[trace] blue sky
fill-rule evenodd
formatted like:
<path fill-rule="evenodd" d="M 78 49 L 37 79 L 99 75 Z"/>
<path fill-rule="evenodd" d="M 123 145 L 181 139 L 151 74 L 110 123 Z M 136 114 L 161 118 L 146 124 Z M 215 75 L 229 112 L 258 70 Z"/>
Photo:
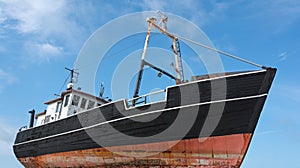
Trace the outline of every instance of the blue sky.
<path fill-rule="evenodd" d="M 300 53 L 300 1 L 292 0 L 269 0 L 261 1 L 257 0 L 249 1 L 244 0 L 236 1 L 199 1 L 195 0 L 175 1 L 128 0 L 124 1 L 115 0 L 83 1 L 53 1 L 47 0 L 41 1 L 25 0 L 21 1 L 13 0 L 0 0 L 0 162 L 5 167 L 22 167 L 15 158 L 12 151 L 12 145 L 18 128 L 29 123 L 29 116 L 26 112 L 34 108 L 40 111 L 45 109 L 43 102 L 53 98 L 55 93 L 59 92 L 62 84 L 68 74 L 63 67 L 72 67 L 80 50 L 84 43 L 100 26 L 117 17 L 134 12 L 153 10 L 160 10 L 181 16 L 193 22 L 203 30 L 217 48 L 261 64 L 278 68 L 278 72 L 260 119 L 247 155 L 242 166 L 243 168 L 262 167 L 297 167 L 300 148 L 300 111 L 298 105 L 300 101 L 300 77 L 299 73 Z M 226 70 L 231 70 L 235 67 L 239 68 L 244 64 L 238 63 L 226 65 L 227 60 L 225 57 L 224 64 Z"/>

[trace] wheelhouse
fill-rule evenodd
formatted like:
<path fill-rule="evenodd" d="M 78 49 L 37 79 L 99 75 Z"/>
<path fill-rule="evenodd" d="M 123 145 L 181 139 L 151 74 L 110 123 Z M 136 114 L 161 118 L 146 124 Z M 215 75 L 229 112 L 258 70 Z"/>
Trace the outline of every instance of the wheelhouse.
<path fill-rule="evenodd" d="M 40 113 L 36 114 L 35 118 L 36 120 L 36 126 L 42 125 L 51 122 L 61 119 L 62 119 L 80 112 L 94 108 L 101 105 L 105 103 L 107 103 L 107 101 L 103 99 L 81 91 L 73 89 L 69 89 L 62 93 L 60 97 L 49 101 L 44 103 L 45 104 L 47 105 L 47 109 L 44 111 Z"/>

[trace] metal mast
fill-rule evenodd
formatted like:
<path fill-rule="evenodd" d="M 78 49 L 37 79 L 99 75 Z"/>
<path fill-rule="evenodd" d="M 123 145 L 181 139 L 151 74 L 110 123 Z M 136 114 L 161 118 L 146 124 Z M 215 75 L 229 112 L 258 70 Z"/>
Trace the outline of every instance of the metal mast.
<path fill-rule="evenodd" d="M 148 46 L 149 43 L 150 35 L 152 27 L 151 21 L 153 20 L 155 23 L 156 19 L 157 18 L 147 18 L 148 25 L 148 29 L 147 34 L 144 45 L 144 47 L 142 55 L 141 63 L 139 71 L 138 78 L 136 84 L 134 95 L 133 97 L 135 98 L 139 96 L 138 95 L 140 87 L 140 83 L 142 78 L 143 70 L 145 63 L 145 59 Z M 135 104 L 135 100 L 133 100 L 133 105 Z"/>
<path fill-rule="evenodd" d="M 158 25 L 157 25 L 155 21 L 150 20 L 150 23 L 162 33 L 166 35 L 172 39 L 173 43 L 172 48 L 174 52 L 175 64 L 175 69 L 177 73 L 177 77 L 178 79 L 176 83 L 178 83 L 177 84 L 182 82 L 182 73 L 181 75 L 182 70 L 181 69 L 182 65 L 180 65 L 181 62 L 179 58 L 179 51 L 177 47 L 178 37 L 173 34 L 169 33 L 165 28 L 166 28 L 165 24 L 166 25 L 167 20 L 163 14 L 162 24 L 164 26 L 162 27 Z"/>
<path fill-rule="evenodd" d="M 179 58 L 178 54 L 180 54 L 179 46 L 178 43 L 178 37 L 168 32 L 166 27 L 166 23 L 168 20 L 168 18 L 163 14 L 165 13 L 161 13 L 162 17 L 162 26 L 159 26 L 156 22 L 157 19 L 155 17 L 149 18 L 147 18 L 148 26 L 147 36 L 146 37 L 143 51 L 141 61 L 138 77 L 136 84 L 134 95 L 133 97 L 135 98 L 138 97 L 142 77 L 143 73 L 143 69 L 146 64 L 147 66 L 147 62 L 145 60 L 147 50 L 150 37 L 150 33 L 152 28 L 153 27 L 157 28 L 160 32 L 166 35 L 172 39 L 173 41 L 172 50 L 173 48 L 176 66 L 175 68 L 177 75 L 176 84 L 181 83 L 183 79 L 182 78 L 182 65 L 181 58 Z M 134 99 L 133 102 L 133 106 L 135 105 L 136 99 Z"/>
<path fill-rule="evenodd" d="M 73 85 L 75 82 L 74 74 L 79 75 L 79 74 L 77 71 L 76 73 L 74 69 L 70 69 L 66 67 L 64 68 L 69 71 L 70 71 L 70 81 L 68 85 L 67 84 L 67 89 L 72 89 Z"/>

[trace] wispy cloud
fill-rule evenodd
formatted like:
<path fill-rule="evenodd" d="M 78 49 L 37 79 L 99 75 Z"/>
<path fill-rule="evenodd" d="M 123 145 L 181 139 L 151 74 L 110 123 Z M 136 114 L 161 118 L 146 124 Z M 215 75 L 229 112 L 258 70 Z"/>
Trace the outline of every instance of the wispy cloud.
<path fill-rule="evenodd" d="M 257 136 L 264 135 L 274 134 L 279 133 L 282 131 L 280 130 L 268 130 L 266 131 L 257 132 L 256 134 Z"/>
<path fill-rule="evenodd" d="M 144 10 L 159 10 L 176 14 L 183 16 L 199 25 L 203 26 L 212 22 L 216 19 L 221 19 L 224 15 L 225 17 L 225 12 L 229 7 L 232 4 L 228 2 L 206 1 L 201 1 L 189 0 L 172 2 L 168 1 L 154 0 L 150 1 L 148 0 L 144 0 L 139 3 L 139 6 Z"/>
<path fill-rule="evenodd" d="M 9 125 L 5 122 L 0 120 L 1 121 L 0 124 L 0 156 L 3 155 L 11 155 L 12 153 L 12 145 L 14 141 L 15 133 L 17 129 L 10 125 Z"/>
<path fill-rule="evenodd" d="M 248 14 L 243 16 L 249 18 L 253 18 L 257 20 L 262 20 L 266 26 L 267 26 L 271 27 L 270 32 L 275 33 L 279 33 L 285 31 L 283 30 L 288 30 L 289 26 L 290 26 L 298 21 L 300 17 L 300 1 L 294 0 L 266 0 L 264 1 L 244 1 L 240 3 L 240 6 L 244 6 L 243 7 L 246 11 L 244 12 Z"/>
<path fill-rule="evenodd" d="M 61 9 L 65 6 L 65 1 L 57 1 L 49 3 L 51 1 L 36 1 L 26 0 L 22 1 L 12 0 L 2 0 L 2 7 L 3 5 L 2 14 L 2 18 L 6 18 L 11 19 L 17 21 L 13 24 L 7 25 L 11 28 L 17 29 L 18 31 L 26 33 L 39 32 L 46 28 L 51 29 L 55 29 L 53 23 L 61 21 L 63 16 Z"/>
<path fill-rule="evenodd" d="M 101 1 L 92 1 L 78 2 L 63 0 L 58 1 L 46 0 L 41 1 L 29 0 L 17 1 L 19 0 L 0 0 L 0 20 L 2 25 L 0 28 L 0 36 L 3 31 L 3 35 L 11 33 L 15 33 L 22 36 L 18 42 L 22 44 L 27 52 L 31 49 L 38 49 L 39 57 L 47 58 L 46 60 L 54 55 L 61 54 L 68 54 L 72 53 L 77 54 L 87 38 L 102 24 L 119 15 L 124 14 L 125 11 L 130 11 L 127 8 L 133 8 L 133 6 L 128 6 L 124 9 L 121 7 L 117 6 L 110 2 Z M 40 54 L 51 54 L 45 57 Z M 31 60 L 31 55 L 27 57 Z M 36 51 L 32 50 L 31 53 Z"/>
<path fill-rule="evenodd" d="M 0 39 L 3 38 L 3 31 L 4 33 L 2 26 L 4 22 L 6 19 L 6 18 L 2 16 L 2 10 L 0 7 Z"/>
<path fill-rule="evenodd" d="M 3 82 L 9 84 L 11 84 L 15 82 L 16 80 L 16 78 L 11 74 L 6 72 L 1 69 L 0 70 L 0 79 L 2 84 Z"/>
<path fill-rule="evenodd" d="M 0 13 L 0 17 L 2 21 L 3 19 L 2 26 L 4 31 L 8 33 L 12 30 L 21 35 L 25 38 L 22 38 L 25 48 L 35 47 L 39 48 L 38 52 L 44 52 L 52 54 L 63 54 L 61 48 L 66 48 L 71 51 L 75 49 L 78 50 L 81 46 L 83 42 L 82 38 L 86 33 L 86 29 L 82 26 L 78 20 L 76 13 L 77 9 L 74 9 L 75 4 L 64 0 L 57 1 L 45 0 L 41 1 L 25 0 L 21 1 L 15 0 L 0 0 L 0 9 L 2 9 Z M 32 45 L 33 41 L 35 43 L 42 43 L 39 45 Z M 52 46 L 46 43 L 51 42 Z M 83 18 L 79 19 L 83 21 Z"/>
<path fill-rule="evenodd" d="M 268 0 L 270 1 L 265 1 L 267 2 L 263 4 L 265 5 L 269 5 L 267 6 L 270 7 L 265 9 L 269 9 L 265 11 L 277 15 L 280 14 L 284 17 L 293 17 L 291 18 L 287 18 L 288 20 L 291 19 L 295 19 L 300 17 L 299 15 L 300 13 L 300 1 L 290 0 Z"/>
<path fill-rule="evenodd" d="M 53 58 L 59 57 L 63 52 L 63 48 L 59 46 L 56 46 L 52 44 L 48 43 L 41 43 L 29 42 L 25 44 L 25 48 L 29 54 L 27 55 L 31 55 L 29 57 L 29 61 L 41 63 L 41 62 L 48 61 L 48 62 Z"/>
<path fill-rule="evenodd" d="M 4 88 L 8 85 L 10 85 L 16 82 L 17 80 L 15 76 L 9 73 L 4 71 L 5 70 L 0 69 L 0 93 L 2 92 Z"/>
<path fill-rule="evenodd" d="M 152 1 L 143 0 L 140 4 L 143 9 L 146 10 L 160 10 L 165 11 L 168 5 L 167 1 L 163 1 L 157 0 Z"/>
<path fill-rule="evenodd" d="M 257 1 L 253 2 L 239 1 L 224 2 L 216 1 L 201 1 L 189 0 L 172 2 L 168 1 L 154 0 L 145 0 L 139 1 L 135 0 L 131 0 L 125 3 L 120 1 L 122 8 L 110 2 L 100 1 L 102 2 L 85 2 L 85 3 L 62 0 L 58 1 L 47 0 L 41 1 L 25 0 L 21 1 L 15 0 L 0 0 L 0 24 L 4 24 L 4 29 L 12 29 L 22 34 L 31 36 L 31 42 L 44 44 L 50 41 L 52 46 L 65 50 L 60 50 L 62 54 L 72 48 L 76 48 L 76 54 L 82 45 L 87 36 L 103 23 L 98 20 L 104 20 L 108 18 L 119 16 L 128 12 L 140 10 L 159 10 L 180 15 L 192 21 L 198 25 L 203 26 L 210 24 L 217 20 L 221 20 L 229 16 L 231 9 L 236 8 L 243 3 L 247 5 L 242 8 L 247 8 L 251 13 L 245 12 L 245 17 L 251 15 L 258 18 L 264 18 L 270 20 L 276 20 L 279 15 L 289 20 L 293 20 L 300 17 L 300 2 L 289 0 L 277 0 L 257 3 Z M 236 50 L 233 45 L 220 46 L 230 51 Z M 280 61 L 286 60 L 286 56 L 281 56 Z M 28 46 L 28 40 L 24 44 L 26 49 Z M 2 31 L 0 27 L 0 37 Z M 94 16 L 98 16 L 96 20 Z M 98 12 L 106 10 L 104 12 Z"/>
<path fill-rule="evenodd" d="M 300 86 L 291 84 L 287 85 L 287 84 L 285 85 L 279 85 L 277 86 L 277 90 L 278 94 L 279 94 L 285 99 L 293 102 L 300 103 L 300 98 L 299 100 L 300 94 Z M 295 82 L 296 84 L 296 81 Z"/>
<path fill-rule="evenodd" d="M 5 17 L 1 16 L 1 14 L 0 15 L 0 24 L 4 22 L 6 19 Z M 0 14 L 1 12 L 2 14 L 2 9 L 0 7 Z"/>
<path fill-rule="evenodd" d="M 5 50 L 7 49 L 3 46 L 0 46 L 0 53 L 3 52 L 7 51 Z M 1 32 L 0 34 L 0 39 L 1 37 Z"/>
<path fill-rule="evenodd" d="M 86 38 L 97 28 L 99 23 L 104 24 L 99 19 L 108 21 L 107 18 L 117 17 L 128 12 L 136 11 L 136 7 L 142 10 L 159 10 L 174 13 L 180 15 L 184 15 L 188 19 L 197 22 L 197 24 L 204 25 L 212 21 L 217 18 L 224 16 L 224 11 L 228 8 L 228 3 L 211 1 L 206 3 L 211 7 L 205 8 L 204 2 L 191 0 L 183 1 L 179 1 L 170 5 L 170 2 L 157 0 L 150 1 L 146 0 L 140 1 L 128 1 L 130 4 L 122 5 L 122 1 L 120 6 L 125 6 L 123 9 L 109 2 L 96 2 L 76 3 L 64 0 L 57 1 L 47 0 L 40 1 L 26 0 L 21 1 L 15 0 L 0 0 L 0 23 L 4 25 L 4 29 L 14 30 L 25 37 L 23 45 L 27 52 L 29 61 L 34 60 L 33 58 L 38 58 L 38 62 L 45 61 L 49 61 L 56 55 L 69 53 L 73 51 L 77 53 Z M 93 16 L 97 16 L 98 20 Z M 1 35 L 1 28 L 0 30 L 0 37 Z M 104 12 L 98 12 L 106 10 Z"/>
<path fill-rule="evenodd" d="M 229 35 L 225 34 L 224 35 L 216 39 L 215 38 L 213 42 L 216 48 L 230 53 L 237 53 L 238 51 L 238 49 L 234 46 L 235 45 L 231 43 L 231 37 L 230 39 Z"/>
<path fill-rule="evenodd" d="M 278 59 L 280 59 L 277 61 L 285 61 L 286 60 L 288 56 L 288 52 L 284 51 L 286 52 L 282 52 L 278 55 Z"/>

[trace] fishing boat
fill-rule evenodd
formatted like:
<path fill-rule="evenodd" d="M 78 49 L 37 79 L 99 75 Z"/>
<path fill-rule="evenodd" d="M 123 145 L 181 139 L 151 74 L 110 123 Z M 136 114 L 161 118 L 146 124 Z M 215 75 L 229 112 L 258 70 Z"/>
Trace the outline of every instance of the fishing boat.
<path fill-rule="evenodd" d="M 80 168 L 91 167 L 226 167 L 240 167 L 248 149 L 273 80 L 276 72 L 275 68 L 262 66 L 201 44 L 200 46 L 260 67 L 256 70 L 240 71 L 193 76 L 190 81 L 183 80 L 182 62 L 178 39 L 186 40 L 167 31 L 165 27 L 157 24 L 155 18 L 148 18 L 148 31 L 146 37 L 138 76 L 135 87 L 133 99 L 109 100 L 95 96 L 73 87 L 74 82 L 72 77 L 66 90 L 61 93 L 58 98 L 46 102 L 47 109 L 35 115 L 35 110 L 30 111 L 31 117 L 29 128 L 21 128 L 17 134 L 13 148 L 17 159 L 26 167 L 76 167 Z M 176 76 L 146 61 L 146 52 L 152 28 L 155 28 L 173 40 L 172 49 L 174 53 L 175 61 Z M 158 71 L 159 75 L 165 75 L 174 80 L 175 84 L 162 90 L 143 95 L 139 95 L 140 86 L 145 66 Z M 149 96 L 155 94 L 164 94 L 164 101 L 149 102 Z M 76 73 L 73 69 L 69 69 L 72 75 Z M 164 19 L 163 24 L 168 20 Z"/>

